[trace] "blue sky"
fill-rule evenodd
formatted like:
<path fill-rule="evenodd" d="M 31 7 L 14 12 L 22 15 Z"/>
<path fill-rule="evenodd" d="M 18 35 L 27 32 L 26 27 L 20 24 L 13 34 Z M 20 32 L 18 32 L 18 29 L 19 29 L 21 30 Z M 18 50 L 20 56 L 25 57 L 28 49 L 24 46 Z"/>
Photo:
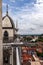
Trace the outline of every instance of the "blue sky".
<path fill-rule="evenodd" d="M 13 20 L 16 25 L 16 20 L 18 22 L 18 26 L 19 30 L 18 33 L 23 34 L 39 34 L 43 33 L 43 0 L 2 0 L 2 16 L 5 16 L 6 14 L 6 8 L 7 10 L 6 6 L 8 3 L 8 9 L 9 15 Z"/>

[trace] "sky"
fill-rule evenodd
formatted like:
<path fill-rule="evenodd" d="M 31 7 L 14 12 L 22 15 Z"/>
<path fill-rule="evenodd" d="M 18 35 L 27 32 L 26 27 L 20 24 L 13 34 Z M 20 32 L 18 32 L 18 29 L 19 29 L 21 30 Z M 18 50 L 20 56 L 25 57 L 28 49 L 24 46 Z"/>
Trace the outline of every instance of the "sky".
<path fill-rule="evenodd" d="M 6 5 L 8 5 L 8 9 L 9 15 L 13 20 L 13 21 L 16 26 L 16 21 L 18 23 L 18 27 L 19 31 L 18 29 L 18 34 L 43 34 L 43 0 L 2 0 L 2 16 L 5 16 L 6 15 L 6 11 L 7 11 Z"/>

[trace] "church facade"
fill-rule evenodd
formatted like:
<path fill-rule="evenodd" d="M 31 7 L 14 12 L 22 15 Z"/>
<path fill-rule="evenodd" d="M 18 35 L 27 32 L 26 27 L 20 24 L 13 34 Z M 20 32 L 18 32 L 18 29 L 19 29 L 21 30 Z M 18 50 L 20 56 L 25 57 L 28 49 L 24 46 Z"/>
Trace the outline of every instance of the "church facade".
<path fill-rule="evenodd" d="M 3 65 L 11 65 L 9 64 L 14 65 L 16 65 L 16 51 L 14 46 L 14 48 L 9 46 L 6 46 L 6 42 L 8 45 L 10 43 L 11 46 L 11 43 L 14 43 L 16 36 L 17 28 L 16 28 L 14 23 L 11 17 L 9 16 L 8 11 L 8 7 L 7 5 L 7 10 L 6 14 L 2 19 L 2 34 L 3 42 L 5 45 L 3 45 Z M 15 61 L 15 62 L 14 63 L 14 61 Z"/>
<path fill-rule="evenodd" d="M 15 34 L 16 30 L 15 25 L 11 17 L 8 15 L 8 11 L 7 10 L 6 17 L 5 15 L 2 19 L 2 36 L 4 44 L 6 42 L 8 42 L 6 43 L 11 42 L 9 43 L 14 42 Z"/>

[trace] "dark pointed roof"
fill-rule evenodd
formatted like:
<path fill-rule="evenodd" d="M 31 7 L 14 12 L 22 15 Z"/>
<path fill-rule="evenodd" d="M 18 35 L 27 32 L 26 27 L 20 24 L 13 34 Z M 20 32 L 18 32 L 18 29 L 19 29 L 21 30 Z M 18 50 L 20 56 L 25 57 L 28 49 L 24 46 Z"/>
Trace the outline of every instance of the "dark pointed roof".
<path fill-rule="evenodd" d="M 6 11 L 6 16 L 5 16 L 1 19 L 3 20 L 7 17 L 8 17 L 12 25 L 12 28 L 16 30 L 17 30 L 15 27 L 14 23 L 12 19 L 8 14 L 8 5 L 5 7 L 7 8 Z"/>
<path fill-rule="evenodd" d="M 8 17 L 12 25 L 12 28 L 16 28 L 15 27 L 14 23 L 12 19 L 8 14 L 8 3 L 6 6 L 6 16 L 5 16 L 1 19 L 3 20 L 7 17 Z"/>
<path fill-rule="evenodd" d="M 12 18 L 8 15 L 5 16 L 1 19 L 3 20 L 7 17 L 8 17 L 12 25 L 12 28 L 15 28 L 14 22 L 13 22 Z"/>

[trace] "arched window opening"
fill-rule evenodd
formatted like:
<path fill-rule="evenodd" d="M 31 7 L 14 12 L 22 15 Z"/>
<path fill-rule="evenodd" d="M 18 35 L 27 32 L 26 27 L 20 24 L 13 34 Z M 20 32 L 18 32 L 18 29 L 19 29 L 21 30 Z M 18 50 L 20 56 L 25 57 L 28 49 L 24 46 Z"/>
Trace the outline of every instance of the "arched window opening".
<path fill-rule="evenodd" d="M 7 65 L 11 63 L 9 62 L 10 60 L 10 54 L 8 49 L 4 50 L 3 51 L 3 63 Z"/>
<path fill-rule="evenodd" d="M 8 39 L 8 33 L 9 32 L 5 31 L 3 37 L 4 35 L 4 40 L 7 41 Z"/>

